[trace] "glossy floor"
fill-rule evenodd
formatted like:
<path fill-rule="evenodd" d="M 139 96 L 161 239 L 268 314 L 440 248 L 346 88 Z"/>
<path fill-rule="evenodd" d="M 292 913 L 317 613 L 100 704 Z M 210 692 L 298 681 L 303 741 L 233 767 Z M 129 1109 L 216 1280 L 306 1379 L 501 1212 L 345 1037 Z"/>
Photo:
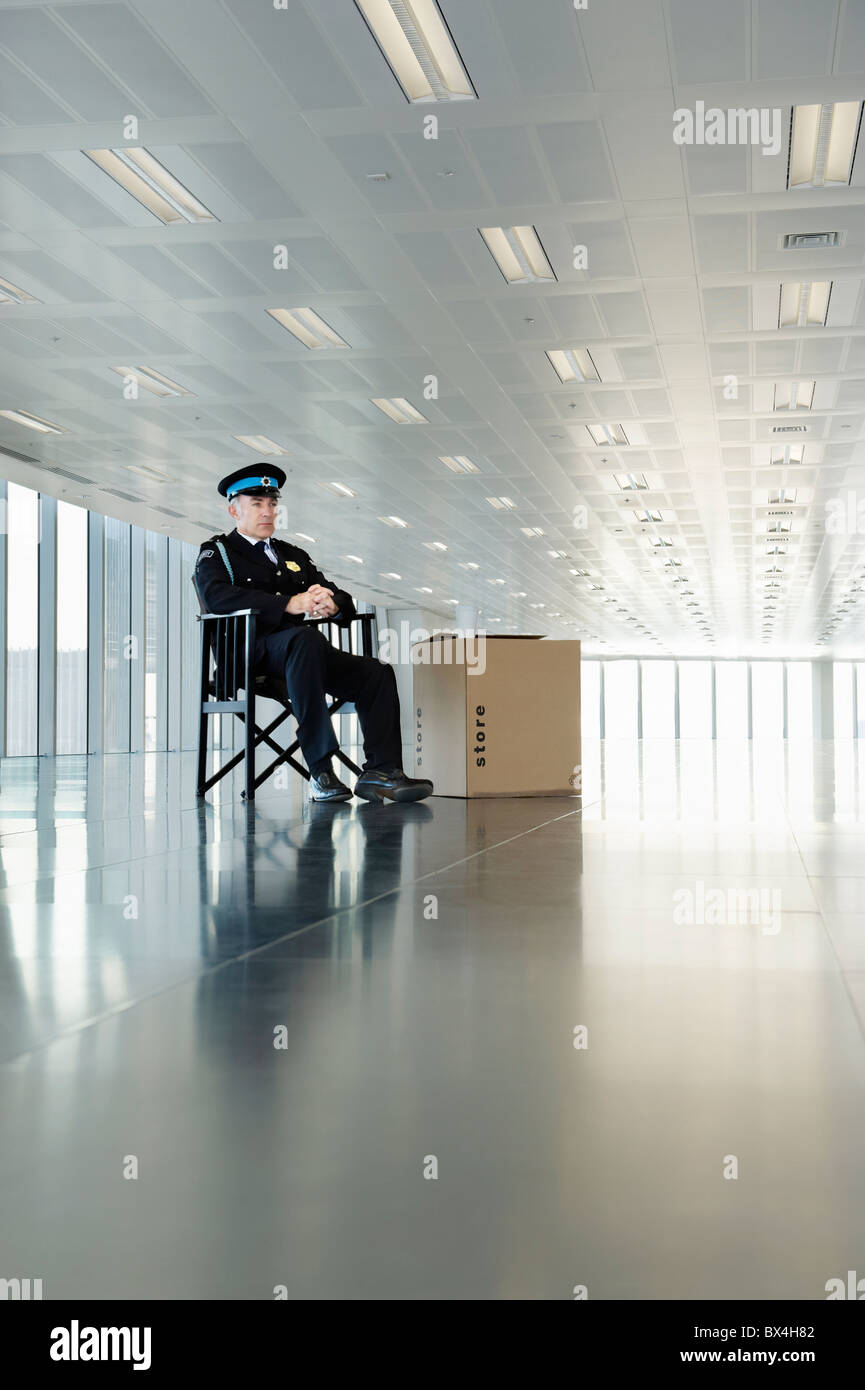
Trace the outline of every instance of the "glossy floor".
<path fill-rule="evenodd" d="M 195 803 L 191 755 L 7 760 L 0 769 L 0 1022 L 2 1278 L 42 1278 L 44 1298 L 271 1299 L 280 1285 L 292 1299 L 570 1299 L 581 1284 L 592 1299 L 825 1298 L 825 1281 L 865 1267 L 865 755 L 858 746 L 610 743 L 585 749 L 583 798 L 310 807 L 298 781 L 264 788 L 248 810 L 233 793 Z"/>

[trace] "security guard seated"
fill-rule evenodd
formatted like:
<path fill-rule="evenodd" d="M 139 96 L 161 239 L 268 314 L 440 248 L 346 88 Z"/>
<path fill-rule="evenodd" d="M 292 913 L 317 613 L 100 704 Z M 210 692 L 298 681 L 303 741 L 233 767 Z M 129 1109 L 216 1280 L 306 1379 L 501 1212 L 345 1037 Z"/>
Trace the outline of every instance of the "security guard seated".
<path fill-rule="evenodd" d="M 281 487 L 286 483 L 286 473 L 270 464 L 258 463 L 238 470 L 220 481 L 218 491 L 226 500 L 236 528 L 202 543 L 196 565 L 196 580 L 207 611 L 220 615 L 248 607 L 256 609 L 255 673 L 283 677 L 297 724 L 297 735 L 311 778 L 311 795 L 315 801 L 346 801 L 353 793 L 334 773 L 331 759 L 338 746 L 327 710 L 326 693 L 354 703 L 362 732 L 365 760 L 354 794 L 367 800 L 416 801 L 432 794 L 432 782 L 408 777 L 402 768 L 399 700 L 393 668 L 373 658 L 343 652 L 327 641 L 319 627 L 305 622 L 305 617 L 330 618 L 340 626 L 348 626 L 357 613 L 351 596 L 328 581 L 304 550 L 273 536 Z"/>

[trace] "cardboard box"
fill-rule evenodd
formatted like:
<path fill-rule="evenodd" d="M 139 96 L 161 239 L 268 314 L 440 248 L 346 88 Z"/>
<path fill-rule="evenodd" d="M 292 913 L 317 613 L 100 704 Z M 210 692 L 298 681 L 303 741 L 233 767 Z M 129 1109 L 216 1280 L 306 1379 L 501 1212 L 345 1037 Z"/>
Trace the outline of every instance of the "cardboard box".
<path fill-rule="evenodd" d="M 551 795 L 574 796 L 580 789 L 580 642 L 480 634 L 475 637 L 440 634 L 413 645 L 411 654 L 414 676 L 413 776 L 431 778 L 436 795 L 459 797 Z"/>

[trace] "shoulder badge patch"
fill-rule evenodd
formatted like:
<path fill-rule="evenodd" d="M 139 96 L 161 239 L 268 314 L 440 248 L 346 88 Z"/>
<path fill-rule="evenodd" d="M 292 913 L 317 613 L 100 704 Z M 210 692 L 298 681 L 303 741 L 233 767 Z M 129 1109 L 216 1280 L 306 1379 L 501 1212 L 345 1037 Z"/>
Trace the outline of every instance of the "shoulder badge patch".
<path fill-rule="evenodd" d="M 200 552 L 198 559 L 202 560 L 210 557 L 214 555 L 214 550 L 210 549 Z"/>

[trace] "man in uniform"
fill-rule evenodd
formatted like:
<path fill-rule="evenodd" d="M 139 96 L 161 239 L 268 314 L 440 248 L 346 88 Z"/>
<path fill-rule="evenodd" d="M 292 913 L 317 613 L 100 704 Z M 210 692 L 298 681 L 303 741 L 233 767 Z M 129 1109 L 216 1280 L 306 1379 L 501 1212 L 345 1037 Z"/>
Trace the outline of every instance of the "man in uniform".
<path fill-rule="evenodd" d="M 368 800 L 416 801 L 430 795 L 434 786 L 429 780 L 408 778 L 402 768 L 399 702 L 393 668 L 373 658 L 342 652 L 326 640 L 319 627 L 305 622 L 305 617 L 330 618 L 339 626 L 348 626 L 357 613 L 351 596 L 326 579 L 304 550 L 273 536 L 280 489 L 286 481 L 285 472 L 269 463 L 258 463 L 239 469 L 218 483 L 237 528 L 203 542 L 196 565 L 196 580 L 207 612 L 219 614 L 246 608 L 257 609 L 255 671 L 284 678 L 297 724 L 298 737 L 311 777 L 312 798 L 317 801 L 345 801 L 353 792 L 334 774 L 331 758 L 338 745 L 327 710 L 326 693 L 354 702 L 363 736 L 365 761 L 353 793 Z"/>

